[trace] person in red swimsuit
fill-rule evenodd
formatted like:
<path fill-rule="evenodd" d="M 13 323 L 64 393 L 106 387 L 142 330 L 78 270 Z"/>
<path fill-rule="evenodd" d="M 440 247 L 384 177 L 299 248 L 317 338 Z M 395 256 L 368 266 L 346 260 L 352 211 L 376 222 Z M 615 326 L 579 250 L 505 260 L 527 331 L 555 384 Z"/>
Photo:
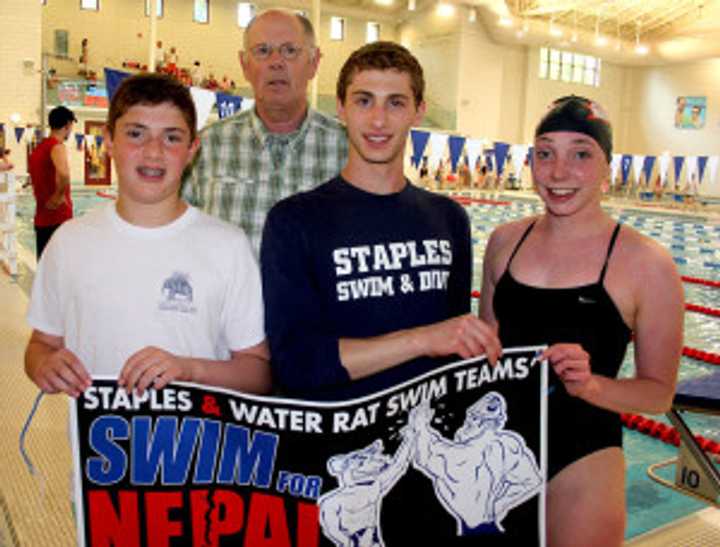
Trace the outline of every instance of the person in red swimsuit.
<path fill-rule="evenodd" d="M 548 435 L 547 542 L 549 546 L 617 547 L 623 544 L 625 521 L 624 461 L 619 413 L 662 413 L 671 407 L 682 348 L 684 299 L 681 281 L 670 253 L 658 243 L 613 219 L 601 206 L 602 186 L 610 175 L 612 136 L 609 120 L 598 103 L 574 95 L 554 101 L 535 131 L 532 170 L 535 187 L 546 208 L 543 214 L 502 225 L 491 234 L 485 254 L 480 309 L 481 319 L 498 328 L 502 347 L 548 344 L 543 356 L 551 365 L 548 395 Z M 632 335 L 634 339 L 634 373 L 626 378 L 616 378 Z"/>
<path fill-rule="evenodd" d="M 64 106 L 58 106 L 50 111 L 49 116 L 50 135 L 41 142 L 33 151 L 29 159 L 29 171 L 36 203 L 36 210 L 34 221 L 36 236 L 36 256 L 39 261 L 43 250 L 53 233 L 62 223 L 72 218 L 73 210 L 70 189 L 70 173 L 67 150 L 64 142 L 68 139 L 77 120 L 73 112 Z"/>

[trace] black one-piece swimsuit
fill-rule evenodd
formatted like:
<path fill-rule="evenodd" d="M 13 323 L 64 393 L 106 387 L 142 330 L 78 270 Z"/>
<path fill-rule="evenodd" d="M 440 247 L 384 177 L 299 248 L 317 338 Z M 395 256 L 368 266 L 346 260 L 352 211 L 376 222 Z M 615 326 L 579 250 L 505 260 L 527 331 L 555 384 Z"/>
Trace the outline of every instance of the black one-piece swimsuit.
<path fill-rule="evenodd" d="M 571 288 L 545 288 L 526 285 L 517 281 L 509 271 L 512 260 L 534 226 L 534 221 L 527 229 L 517 244 L 496 287 L 493 302 L 494 313 L 499 324 L 499 336 L 504 347 L 562 343 L 578 343 L 588 352 L 593 373 L 613 378 L 617 375 L 631 337 L 631 330 L 626 324 L 603 284 L 609 260 L 620 228 L 619 223 L 613 231 L 602 270 L 597 283 Z M 622 446 L 622 429 L 619 414 L 594 406 L 568 394 L 559 378 L 551 369 L 550 374 L 548 406 L 548 468 L 550 478 L 569 464 L 593 452 L 607 447 Z"/>

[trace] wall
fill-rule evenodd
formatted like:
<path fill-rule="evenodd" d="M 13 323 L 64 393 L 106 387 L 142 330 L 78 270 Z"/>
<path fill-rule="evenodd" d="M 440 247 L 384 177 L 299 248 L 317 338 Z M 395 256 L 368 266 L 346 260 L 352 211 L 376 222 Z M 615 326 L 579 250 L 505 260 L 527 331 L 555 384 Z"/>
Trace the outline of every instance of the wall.
<path fill-rule="evenodd" d="M 99 12 L 80 10 L 78 0 L 52 0 L 43 9 L 43 51 L 53 51 L 55 29 L 69 30 L 70 62 L 58 60 L 53 62 L 66 70 L 72 70 L 80 54 L 80 42 L 86 36 L 89 41 L 89 67 L 100 74 L 104 66 L 119 68 L 125 60 L 148 64 L 150 18 L 144 15 L 144 2 L 140 0 L 117 0 L 101 2 L 101 8 Z M 206 74 L 213 73 L 218 79 L 226 75 L 241 87 L 249 85 L 243 78 L 237 54 L 242 47 L 243 30 L 236 25 L 236 1 L 214 1 L 210 3 L 210 16 L 208 25 L 192 22 L 192 0 L 173 0 L 165 2 L 163 17 L 157 20 L 157 39 L 162 40 L 165 51 L 173 46 L 177 48 L 180 66 L 189 68 L 195 60 L 200 60 Z M 351 52 L 365 43 L 365 28 L 367 21 L 376 21 L 369 13 L 366 18 L 346 17 L 346 40 L 333 42 L 329 38 L 330 16 L 335 14 L 329 11 L 322 14 L 320 28 L 316 30 L 323 55 L 319 75 L 319 93 L 334 95 L 336 77 L 342 64 Z M 381 39 L 395 39 L 395 33 L 393 25 L 381 21 Z"/>
<path fill-rule="evenodd" d="M 330 40 L 330 18 L 332 14 L 322 14 L 320 28 L 317 32 L 322 54 L 319 75 L 319 93 L 335 97 L 336 84 L 338 75 L 344 63 L 351 53 L 366 43 L 366 25 L 368 21 L 373 21 L 371 17 L 364 19 L 345 17 L 345 37 L 343 41 Z M 380 39 L 394 41 L 396 37 L 395 27 L 391 24 L 380 22 Z"/>
<path fill-rule="evenodd" d="M 633 107 L 629 113 L 629 125 L 628 152 L 633 153 L 660 154 L 666 150 L 678 155 L 720 155 L 720 57 L 694 63 L 637 69 L 633 71 L 630 101 Z M 698 129 L 679 129 L 674 127 L 675 104 L 677 96 L 705 96 L 707 100 L 706 121 L 704 128 Z"/>
<path fill-rule="evenodd" d="M 460 75 L 458 61 L 460 54 L 460 19 L 462 12 L 458 10 L 453 17 L 439 17 L 432 8 L 413 14 L 409 20 L 403 23 L 398 30 L 399 41 L 416 56 L 423 68 L 426 82 L 426 101 L 428 108 L 425 125 L 437 126 L 448 131 L 455 131 L 457 123 L 456 118 L 458 83 Z"/>
<path fill-rule="evenodd" d="M 505 46 L 493 43 L 480 21 L 471 22 L 463 16 L 461 34 L 461 49 L 458 68 L 460 75 L 459 92 L 457 106 L 458 132 L 464 135 L 512 143 L 523 142 L 522 130 L 525 114 L 526 69 L 527 59 L 526 48 Z"/>
<path fill-rule="evenodd" d="M 39 72 L 41 65 L 40 43 L 41 31 L 41 7 L 39 2 L 24 0 L 1 0 L 0 5 L 0 19 L 3 28 L 0 34 L 0 71 L 4 85 L 0 86 L 0 122 L 5 124 L 6 147 L 12 151 L 10 157 L 16 168 L 15 173 L 21 174 L 26 171 L 25 150 L 24 142 L 17 145 L 14 132 L 14 126 L 10 121 L 10 115 L 17 112 L 21 117 L 21 124 L 39 124 L 41 114 L 39 110 L 41 91 L 41 76 Z"/>

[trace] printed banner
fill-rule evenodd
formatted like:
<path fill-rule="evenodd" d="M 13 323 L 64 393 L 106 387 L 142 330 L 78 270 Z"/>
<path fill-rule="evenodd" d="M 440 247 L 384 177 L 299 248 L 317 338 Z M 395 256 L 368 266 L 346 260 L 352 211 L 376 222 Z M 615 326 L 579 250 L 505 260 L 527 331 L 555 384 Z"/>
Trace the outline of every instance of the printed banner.
<path fill-rule="evenodd" d="M 547 365 L 537 359 L 538 348 L 508 349 L 495 367 L 482 358 L 453 363 L 375 395 L 340 403 L 320 403 L 256 396 L 180 383 L 139 395 L 119 388 L 114 380 L 98 379 L 72 406 L 76 513 L 79 545 L 166 545 L 271 547 L 451 545 L 544 545 Z"/>

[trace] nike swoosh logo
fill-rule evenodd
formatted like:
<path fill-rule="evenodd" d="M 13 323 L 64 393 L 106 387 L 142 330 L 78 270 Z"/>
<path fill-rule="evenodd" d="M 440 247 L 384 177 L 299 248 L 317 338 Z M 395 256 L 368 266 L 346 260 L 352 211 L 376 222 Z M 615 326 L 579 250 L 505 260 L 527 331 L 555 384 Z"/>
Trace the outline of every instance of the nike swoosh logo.
<path fill-rule="evenodd" d="M 585 296 L 579 296 L 578 298 L 578 302 L 582 304 L 594 304 L 597 302 L 593 299 L 584 297 Z"/>

